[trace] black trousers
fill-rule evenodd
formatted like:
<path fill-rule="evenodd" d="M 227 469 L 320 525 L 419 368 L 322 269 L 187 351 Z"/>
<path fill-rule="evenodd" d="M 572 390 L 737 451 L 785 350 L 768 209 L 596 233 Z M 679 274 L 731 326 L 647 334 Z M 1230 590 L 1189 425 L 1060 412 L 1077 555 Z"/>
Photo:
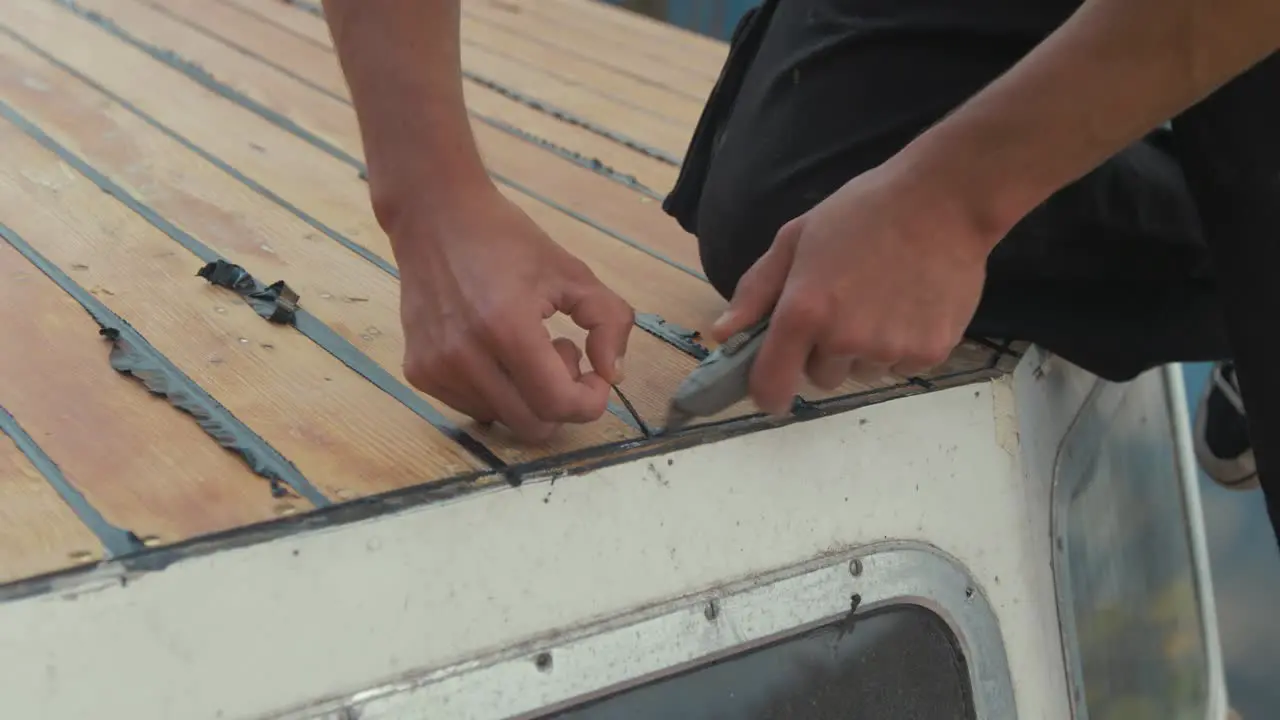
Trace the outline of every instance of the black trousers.
<path fill-rule="evenodd" d="M 1273 340 L 1280 315 L 1280 58 L 1278 53 L 1058 193 L 1022 220 L 989 255 L 987 286 L 969 332 L 974 335 L 1031 341 L 1109 380 L 1124 381 L 1162 363 L 1235 359 L 1272 526 L 1280 529 L 1280 349 Z M 1075 11 L 1080 0 L 767 0 L 744 17 L 732 37 L 730 54 L 693 137 L 679 177 L 663 208 L 698 238 L 704 270 L 721 295 L 730 297 L 739 277 L 766 251 L 781 225 L 810 209 L 853 177 L 886 161 L 913 138 L 1017 62 Z"/>

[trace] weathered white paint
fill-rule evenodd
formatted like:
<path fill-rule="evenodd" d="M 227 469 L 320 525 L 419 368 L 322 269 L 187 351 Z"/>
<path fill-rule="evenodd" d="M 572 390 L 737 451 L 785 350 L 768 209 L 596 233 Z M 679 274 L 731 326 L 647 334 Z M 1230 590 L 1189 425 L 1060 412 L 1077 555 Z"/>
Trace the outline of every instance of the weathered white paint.
<path fill-rule="evenodd" d="M 1049 484 L 1056 444 L 1076 411 L 1092 378 L 1062 362 L 1038 370 L 1041 356 L 1032 352 L 1013 377 L 911 397 L 557 480 L 491 490 L 462 499 L 185 560 L 122 585 L 105 570 L 98 581 L 0 605 L 0 700 L 8 716 L 30 718 L 128 717 L 132 720 L 269 717 L 470 661 L 491 662 L 513 647 L 528 647 L 565 631 L 886 540 L 922 541 L 944 550 L 972 575 L 1000 620 L 1020 718 L 1065 719 L 1066 693 L 1049 551 Z"/>

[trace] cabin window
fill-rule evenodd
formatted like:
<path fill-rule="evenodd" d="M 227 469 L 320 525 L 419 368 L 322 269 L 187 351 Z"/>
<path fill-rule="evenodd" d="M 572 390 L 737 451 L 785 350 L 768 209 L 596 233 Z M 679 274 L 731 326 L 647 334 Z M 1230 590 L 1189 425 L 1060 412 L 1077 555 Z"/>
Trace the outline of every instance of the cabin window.
<path fill-rule="evenodd" d="M 1066 439 L 1056 492 L 1060 586 L 1068 647 L 1074 656 L 1070 662 L 1076 706 L 1083 705 L 1090 719 L 1161 720 L 1204 719 L 1209 711 L 1209 664 L 1198 573 L 1191 538 L 1187 500 L 1172 439 L 1174 428 L 1163 392 L 1157 383 L 1145 382 L 1107 392 L 1124 392 L 1120 400 L 1103 392 L 1081 418 L 1078 430 Z"/>
<path fill-rule="evenodd" d="M 951 630 L 941 618 L 921 606 L 904 604 L 883 608 L 858 616 L 850 628 L 839 621 L 774 643 L 735 654 L 548 716 L 543 720 L 650 720 L 654 718 L 679 718 L 683 720 L 904 720 L 927 717 L 931 720 L 968 720 L 976 717 L 971 696 L 968 666 Z"/>

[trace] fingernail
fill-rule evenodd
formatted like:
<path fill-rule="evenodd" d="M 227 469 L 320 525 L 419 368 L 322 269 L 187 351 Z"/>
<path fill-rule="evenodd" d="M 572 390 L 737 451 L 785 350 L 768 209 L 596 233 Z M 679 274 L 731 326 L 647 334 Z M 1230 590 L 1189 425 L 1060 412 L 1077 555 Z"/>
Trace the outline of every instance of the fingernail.
<path fill-rule="evenodd" d="M 713 329 L 718 329 L 725 326 L 733 319 L 734 313 L 732 310 L 727 310 L 713 322 Z"/>
<path fill-rule="evenodd" d="M 622 382 L 625 376 L 625 359 L 623 356 L 619 356 L 615 361 L 615 365 L 614 369 L 615 373 L 614 378 L 614 384 Z"/>

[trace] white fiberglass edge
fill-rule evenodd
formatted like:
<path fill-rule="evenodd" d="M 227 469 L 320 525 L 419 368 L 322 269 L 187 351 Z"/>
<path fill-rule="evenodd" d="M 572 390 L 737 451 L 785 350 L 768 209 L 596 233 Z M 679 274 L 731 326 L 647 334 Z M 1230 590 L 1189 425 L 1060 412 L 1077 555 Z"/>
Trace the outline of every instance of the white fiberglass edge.
<path fill-rule="evenodd" d="M 116 565 L 54 585 L 49 591 L 0 603 L 0 693 L 6 716 L 47 720 L 126 716 L 132 720 L 235 720 L 270 717 L 539 643 L 590 625 L 888 541 L 921 543 L 940 548 L 966 571 L 999 620 L 1020 717 L 1059 720 L 1067 701 L 1049 555 L 1046 463 L 1019 450 L 1035 428 L 1020 421 L 1018 408 L 1029 402 L 1055 428 L 1077 408 L 1046 393 L 1051 380 L 1031 380 L 1031 371 L 1020 366 L 1018 376 L 927 393 L 566 477 L 496 488 L 453 500 L 180 559 L 162 570 L 130 572 Z"/>

